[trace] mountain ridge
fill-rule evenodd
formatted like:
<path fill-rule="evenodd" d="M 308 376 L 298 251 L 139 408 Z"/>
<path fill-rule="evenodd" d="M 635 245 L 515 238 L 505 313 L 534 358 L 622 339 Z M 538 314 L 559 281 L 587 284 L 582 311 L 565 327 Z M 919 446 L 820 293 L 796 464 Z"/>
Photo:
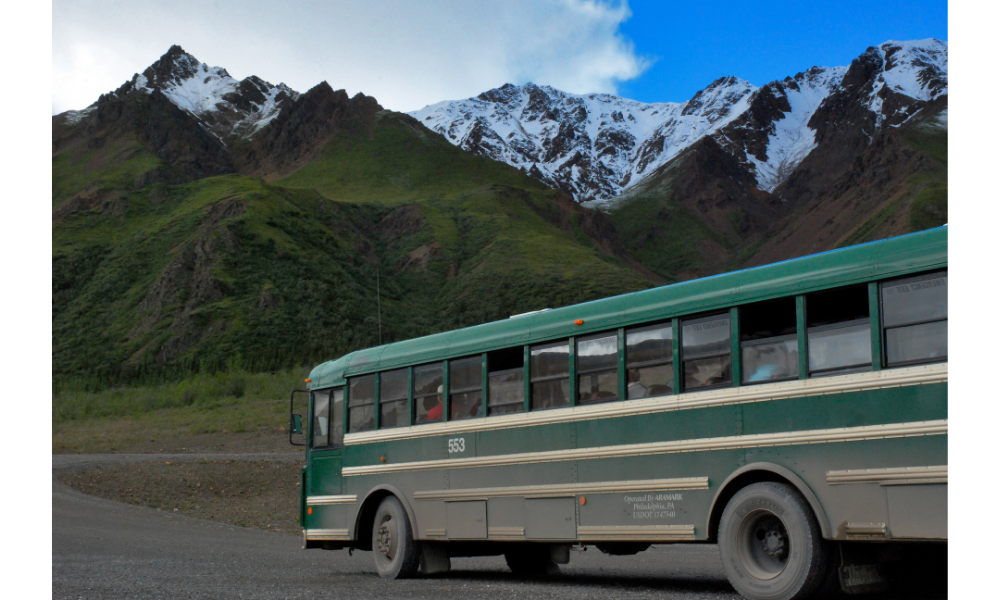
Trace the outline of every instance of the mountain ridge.
<path fill-rule="evenodd" d="M 815 67 L 760 87 L 733 76 L 719 78 L 685 102 L 644 103 L 608 94 L 569 94 L 547 86 L 507 84 L 466 100 L 438 102 L 410 114 L 463 149 L 516 166 L 549 185 L 570 192 L 577 200 L 603 202 L 615 197 L 703 137 L 710 134 L 754 172 L 759 189 L 770 192 L 777 188 L 816 146 L 816 124 L 812 119 L 829 97 L 850 83 L 852 65 L 877 63 L 879 72 L 860 73 L 857 77 L 873 79 L 872 90 L 862 102 L 875 117 L 872 131 L 885 125 L 898 126 L 929 101 L 947 94 L 947 43 L 932 39 L 904 42 L 888 41 L 868 49 L 848 67 Z M 749 129 L 754 135 L 742 135 Z"/>

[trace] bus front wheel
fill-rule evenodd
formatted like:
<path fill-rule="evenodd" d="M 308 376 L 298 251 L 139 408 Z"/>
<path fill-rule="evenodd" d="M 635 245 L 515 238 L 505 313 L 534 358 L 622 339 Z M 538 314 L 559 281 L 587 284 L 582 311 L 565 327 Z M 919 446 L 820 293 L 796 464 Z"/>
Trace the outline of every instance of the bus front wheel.
<path fill-rule="evenodd" d="M 739 593 L 749 600 L 788 600 L 805 598 L 820 590 L 831 568 L 829 553 L 818 523 L 807 502 L 792 485 L 774 482 L 759 482 L 748 486 L 737 492 L 725 507 L 719 526 L 719 549 L 727 577 Z"/>
<path fill-rule="evenodd" d="M 383 578 L 398 579 L 413 577 L 419 567 L 420 551 L 418 543 L 414 540 L 411 527 L 404 508 L 396 497 L 388 496 L 380 503 L 375 516 L 372 534 L 372 549 L 378 574 Z"/>

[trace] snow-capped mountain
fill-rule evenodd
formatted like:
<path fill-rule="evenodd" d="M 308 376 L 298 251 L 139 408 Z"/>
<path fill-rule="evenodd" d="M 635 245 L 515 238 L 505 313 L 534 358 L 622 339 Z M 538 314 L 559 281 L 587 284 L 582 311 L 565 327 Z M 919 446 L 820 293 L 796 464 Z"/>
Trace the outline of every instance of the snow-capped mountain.
<path fill-rule="evenodd" d="M 308 161 L 334 135 L 370 130 L 376 114 L 383 109 L 375 99 L 359 93 L 349 98 L 344 90 L 335 90 L 325 81 L 300 94 L 283 84 L 274 85 L 255 76 L 236 81 L 224 68 L 205 65 L 176 44 L 141 74 L 137 73 L 116 90 L 102 95 L 90 107 L 53 116 L 53 152 L 81 143 L 104 143 L 133 139 L 163 162 L 136 180 L 139 187 L 153 183 L 175 184 L 215 175 L 237 172 L 271 178 L 286 174 Z"/>
<path fill-rule="evenodd" d="M 522 168 L 536 178 L 572 193 L 578 201 L 613 199 L 705 136 L 711 136 L 755 174 L 758 188 L 769 193 L 782 183 L 817 145 L 815 116 L 827 100 L 843 91 L 849 66 L 831 68 L 817 67 L 759 88 L 736 77 L 722 77 L 684 103 L 643 103 L 607 94 L 577 95 L 530 83 L 520 86 L 508 84 L 466 100 L 436 103 L 410 114 L 463 149 Z M 853 73 L 867 83 L 866 96 L 857 99 L 874 118 L 873 128 L 900 125 L 929 101 L 947 94 L 947 43 L 932 39 L 907 42 L 890 41 L 869 49 L 854 62 L 871 63 L 873 70 Z"/>
<path fill-rule="evenodd" d="M 180 46 L 174 45 L 161 58 L 142 73 L 137 74 L 112 94 L 118 98 L 133 92 L 151 93 L 157 89 L 177 106 L 197 118 L 204 128 L 226 143 L 239 139 L 251 138 L 269 123 L 275 119 L 284 107 L 300 95 L 284 84 L 274 85 L 255 76 L 236 80 L 222 67 L 210 67 L 184 51 Z M 71 118 L 77 120 L 88 113 L 80 111 Z"/>
<path fill-rule="evenodd" d="M 648 172 L 665 163 L 696 140 L 723 127 L 746 109 L 748 99 L 757 88 L 742 80 L 728 76 L 718 80 L 687 102 L 647 104 L 607 94 L 577 95 L 530 83 L 520 86 L 509 84 L 464 101 L 439 103 L 409 114 L 431 129 L 437 131 L 463 149 L 522 168 L 549 185 L 571 191 L 577 199 L 611 198 Z"/>

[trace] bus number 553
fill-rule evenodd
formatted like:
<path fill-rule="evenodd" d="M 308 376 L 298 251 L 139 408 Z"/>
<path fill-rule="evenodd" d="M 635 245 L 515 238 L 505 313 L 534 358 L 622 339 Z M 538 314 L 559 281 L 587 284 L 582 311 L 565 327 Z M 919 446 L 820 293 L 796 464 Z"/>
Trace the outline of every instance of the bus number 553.
<path fill-rule="evenodd" d="M 459 453 L 465 451 L 465 438 L 454 438 L 448 440 L 448 453 Z"/>

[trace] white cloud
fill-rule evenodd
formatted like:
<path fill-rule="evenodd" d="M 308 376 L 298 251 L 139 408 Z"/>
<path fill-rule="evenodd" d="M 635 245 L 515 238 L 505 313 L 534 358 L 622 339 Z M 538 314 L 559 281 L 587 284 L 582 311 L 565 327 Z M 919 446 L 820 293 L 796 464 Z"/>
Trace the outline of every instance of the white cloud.
<path fill-rule="evenodd" d="M 354 0 L 276 2 L 256 0 L 175 0 L 143 3 L 117 0 L 55 0 L 53 7 L 53 113 L 85 107 L 155 61 L 172 44 L 179 44 L 204 63 L 224 67 L 237 79 L 253 74 L 304 91 L 325 79 L 335 88 L 375 96 L 384 107 L 407 112 L 439 101 L 469 97 L 503 84 L 532 81 L 576 93 L 616 91 L 618 83 L 638 76 L 649 66 L 618 29 L 631 14 L 626 2 L 612 4 L 599 0 L 511 0 L 490 3 L 447 0 L 358 2 Z"/>

